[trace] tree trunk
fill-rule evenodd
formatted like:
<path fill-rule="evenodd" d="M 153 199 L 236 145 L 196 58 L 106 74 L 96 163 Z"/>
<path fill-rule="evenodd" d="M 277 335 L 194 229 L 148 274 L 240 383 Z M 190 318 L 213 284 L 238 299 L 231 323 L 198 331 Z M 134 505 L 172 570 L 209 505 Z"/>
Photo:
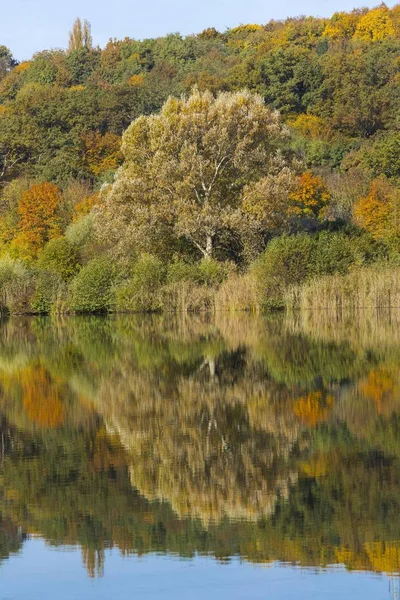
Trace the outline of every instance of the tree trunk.
<path fill-rule="evenodd" d="M 213 246 L 213 239 L 211 235 L 207 235 L 206 240 L 206 246 L 205 250 L 203 254 L 205 259 L 208 260 L 212 258 Z"/>

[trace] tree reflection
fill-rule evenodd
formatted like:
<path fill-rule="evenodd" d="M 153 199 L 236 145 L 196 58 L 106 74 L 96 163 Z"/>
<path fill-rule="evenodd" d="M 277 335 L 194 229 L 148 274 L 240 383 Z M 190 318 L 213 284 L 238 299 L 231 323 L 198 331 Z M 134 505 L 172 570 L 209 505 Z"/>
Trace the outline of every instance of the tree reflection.
<path fill-rule="evenodd" d="M 136 317 L 9 320 L 0 329 L 1 478 L 0 483 L 0 557 L 4 559 L 20 549 L 27 534 L 38 534 L 54 545 L 79 544 L 89 576 L 102 575 L 106 548 L 117 547 L 122 553 L 173 552 L 185 556 L 208 552 L 223 560 L 235 554 L 256 562 L 279 560 L 315 566 L 343 563 L 349 568 L 391 573 L 400 573 L 400 525 L 397 518 L 400 508 L 400 389 L 399 348 L 395 325 L 385 325 L 372 336 L 354 332 L 345 320 L 333 329 L 319 321 L 314 331 L 309 315 L 303 322 L 291 318 L 232 317 L 217 314 L 212 320 L 199 318 Z"/>

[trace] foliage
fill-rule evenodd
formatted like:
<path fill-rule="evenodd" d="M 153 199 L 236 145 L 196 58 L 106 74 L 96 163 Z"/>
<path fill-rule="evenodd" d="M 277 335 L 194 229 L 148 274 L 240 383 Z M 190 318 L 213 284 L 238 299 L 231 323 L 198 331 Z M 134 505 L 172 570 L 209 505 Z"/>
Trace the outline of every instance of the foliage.
<path fill-rule="evenodd" d="M 0 259 L 0 291 L 1 295 L 0 310 L 2 313 L 7 312 L 18 314 L 30 313 L 32 311 L 31 304 L 31 300 L 34 290 L 34 281 L 33 274 L 29 267 L 20 260 L 7 257 Z"/>
<path fill-rule="evenodd" d="M 110 309 L 113 303 L 113 295 L 112 288 L 115 276 L 113 266 L 107 258 L 94 259 L 84 266 L 71 282 L 70 289 L 70 297 L 71 309 L 79 313 L 92 312 L 104 312 Z"/>
<path fill-rule="evenodd" d="M 77 18 L 74 23 L 69 38 L 69 53 L 83 48 L 90 50 L 92 47 L 92 43 L 91 28 L 90 24 L 87 20 L 81 21 L 81 19 Z"/>
<path fill-rule="evenodd" d="M 30 307 L 34 313 L 43 314 L 48 314 L 55 310 L 57 303 L 59 293 L 60 294 L 63 284 L 63 282 L 59 274 L 55 271 L 43 270 L 39 270 L 35 275 L 35 288 L 30 303 Z"/>
<path fill-rule="evenodd" d="M 255 277 L 265 304 L 271 307 L 283 307 L 283 294 L 285 289 L 290 286 L 301 282 L 307 279 L 309 275 L 309 266 L 312 260 L 314 245 L 311 236 L 304 234 L 300 234 L 296 236 L 282 236 L 271 241 L 268 246 L 266 251 L 256 262 L 253 267 L 253 272 Z"/>
<path fill-rule="evenodd" d="M 374 41 L 381 40 L 394 35 L 395 33 L 390 12 L 388 8 L 384 5 L 369 11 L 364 15 L 361 18 L 357 24 L 354 35 L 355 38 L 367 41 Z"/>
<path fill-rule="evenodd" d="M 60 221 L 58 211 L 60 206 L 61 198 L 60 190 L 55 184 L 46 182 L 41 184 L 34 184 L 26 191 L 22 195 L 18 207 L 20 217 L 19 228 L 20 234 L 14 241 L 14 247 L 26 245 L 28 252 L 35 256 L 48 240 L 61 235 Z"/>
<path fill-rule="evenodd" d="M 245 25 L 221 33 L 211 27 L 196 35 L 170 34 L 162 38 L 110 40 L 104 48 L 93 47 L 90 24 L 79 19 L 73 24 L 67 50 L 43 50 L 19 65 L 8 48 L 0 45 L 0 253 L 14 257 L 23 276 L 8 284 L 10 304 L 18 311 L 67 309 L 68 286 L 58 283 L 76 275 L 79 264 L 110 260 L 125 276 L 117 285 L 121 306 L 143 306 L 146 294 L 136 294 L 142 283 L 132 283 L 130 265 L 143 254 L 162 261 L 166 274 L 157 292 L 148 293 L 148 307 L 170 309 L 175 301 L 181 307 L 214 308 L 220 291 L 223 306 L 259 306 L 260 293 L 265 299 L 266 288 L 257 291 L 252 265 L 277 236 L 313 232 L 312 253 L 305 277 L 300 257 L 298 277 L 294 275 L 296 260 L 287 249 L 282 275 L 270 273 L 272 302 L 280 305 L 286 279 L 296 284 L 327 275 L 346 274 L 349 269 L 388 259 L 394 264 L 400 260 L 398 209 L 399 194 L 400 46 L 400 7 L 380 6 L 335 13 L 330 19 L 305 17 Z M 60 255 L 43 267 L 40 256 L 53 251 Z M 243 286 L 249 284 L 249 303 L 243 299 Z M 65 240 L 47 248 L 47 244 L 65 234 Z M 231 273 L 233 262 L 242 275 Z M 236 295 L 233 281 L 241 287 Z"/>
<path fill-rule="evenodd" d="M 232 94 L 222 93 L 215 98 L 209 93 L 194 89 L 189 98 L 179 100 L 170 98 L 164 105 L 159 115 L 137 119 L 124 134 L 122 148 L 125 158 L 125 163 L 106 199 L 102 228 L 106 237 L 113 228 L 123 234 L 114 224 L 117 219 L 121 220 L 121 211 L 132 211 L 131 205 L 136 202 L 148 207 L 149 216 L 156 216 L 166 228 L 170 227 L 176 236 L 185 238 L 198 249 L 205 258 L 212 258 L 216 241 L 224 229 L 228 229 L 239 206 L 244 185 L 269 172 L 276 156 L 279 141 L 285 139 L 286 131 L 280 121 L 278 113 L 268 110 L 260 97 L 245 91 Z M 131 235 L 129 228 L 125 235 Z M 136 229 L 140 222 L 136 219 Z"/>
<path fill-rule="evenodd" d="M 367 195 L 359 199 L 354 206 L 353 212 L 355 221 L 358 225 L 370 233 L 374 238 L 388 241 L 393 240 L 398 241 L 400 236 L 400 193 L 398 189 L 391 184 L 383 177 L 372 181 L 370 189 Z"/>
<path fill-rule="evenodd" d="M 333 233 L 324 231 L 316 235 L 300 234 L 293 236 L 283 236 L 273 239 L 268 245 L 266 250 L 254 264 L 252 272 L 256 280 L 263 303 L 267 306 L 274 307 L 282 307 L 286 304 L 285 293 L 293 286 L 297 286 L 311 280 L 317 280 L 327 275 L 346 274 L 356 265 L 366 265 L 380 258 L 379 250 L 369 236 L 365 238 L 356 235 L 352 237 L 343 233 Z"/>
<path fill-rule="evenodd" d="M 80 218 L 67 227 L 65 234 L 66 239 L 76 248 L 80 249 L 84 246 L 88 246 L 93 237 L 93 217 L 89 214 Z"/>
<path fill-rule="evenodd" d="M 126 282 L 123 282 L 116 290 L 116 309 L 124 311 L 156 311 L 161 308 L 159 291 L 165 279 L 166 272 L 165 265 L 157 257 L 147 254 L 142 254 L 133 265 L 130 279 Z"/>
<path fill-rule="evenodd" d="M 120 144 L 121 142 L 119 136 L 107 131 L 103 136 L 98 132 L 88 132 L 83 138 L 85 162 L 88 171 L 97 177 L 108 171 L 115 171 L 121 162 Z"/>
<path fill-rule="evenodd" d="M 320 177 L 313 176 L 311 172 L 305 172 L 299 177 L 294 190 L 290 195 L 290 199 L 293 204 L 291 209 L 295 215 L 301 218 L 312 219 L 321 219 L 330 199 L 330 194 L 324 182 Z"/>
<path fill-rule="evenodd" d="M 63 280 L 67 280 L 75 275 L 79 269 L 79 256 L 76 247 L 65 237 L 61 237 L 48 242 L 41 252 L 39 257 L 38 264 L 39 268 L 53 272 Z"/>

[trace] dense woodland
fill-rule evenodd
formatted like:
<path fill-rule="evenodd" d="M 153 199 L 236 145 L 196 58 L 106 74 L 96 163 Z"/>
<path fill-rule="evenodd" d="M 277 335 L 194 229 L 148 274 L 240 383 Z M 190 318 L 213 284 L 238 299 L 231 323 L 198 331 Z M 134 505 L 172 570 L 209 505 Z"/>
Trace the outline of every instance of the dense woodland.
<path fill-rule="evenodd" d="M 151 40 L 110 40 L 104 49 L 93 46 L 89 22 L 75 21 L 67 50 L 46 50 L 19 64 L 8 48 L 0 45 L 0 283 L 2 312 L 73 312 L 282 307 L 312 304 L 338 290 L 332 305 L 399 305 L 400 211 L 400 4 L 390 9 L 383 3 L 375 8 L 335 14 L 329 19 L 303 17 L 240 26 L 221 33 L 212 28 L 184 38 L 177 33 Z M 353 281 L 366 283 L 355 295 Z M 378 275 L 384 279 L 371 292 Z"/>
<path fill-rule="evenodd" d="M 53 545 L 79 545 L 90 576 L 102 572 L 105 550 L 114 547 L 124 553 L 170 552 L 191 558 L 197 551 L 225 561 L 234 556 L 260 563 L 278 560 L 309 566 L 344 564 L 347 568 L 400 573 L 400 530 L 397 516 L 400 506 L 400 399 L 399 354 L 400 322 L 390 318 L 359 324 L 349 321 L 325 322 L 301 321 L 280 315 L 268 319 L 241 315 L 233 319 L 221 311 L 212 319 L 153 316 L 94 318 L 7 320 L 0 332 L 0 413 L 1 417 L 0 524 L 0 557 L 4 559 L 21 547 L 27 535 L 40 535 Z"/>

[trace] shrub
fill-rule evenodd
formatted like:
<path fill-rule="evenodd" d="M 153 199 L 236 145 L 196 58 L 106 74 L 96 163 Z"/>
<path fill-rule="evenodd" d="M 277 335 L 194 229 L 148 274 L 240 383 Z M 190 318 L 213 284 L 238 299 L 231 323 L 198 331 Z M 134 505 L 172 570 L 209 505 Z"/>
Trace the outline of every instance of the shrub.
<path fill-rule="evenodd" d="M 168 284 L 172 284 L 185 281 L 189 281 L 197 283 L 201 282 L 201 276 L 198 262 L 193 264 L 180 260 L 176 260 L 168 265 L 167 270 L 167 274 L 166 279 Z"/>
<path fill-rule="evenodd" d="M 176 261 L 168 265 L 167 272 L 167 283 L 175 283 L 185 281 L 205 285 L 211 287 L 218 287 L 228 276 L 235 268 L 233 263 L 229 262 L 219 262 L 213 259 L 204 259 L 197 263 L 188 263 L 182 260 Z"/>
<path fill-rule="evenodd" d="M 51 312 L 61 286 L 62 286 L 62 280 L 55 272 L 45 271 L 40 271 L 36 274 L 35 283 L 35 291 L 31 303 L 32 310 L 37 313 L 49 313 Z"/>
<path fill-rule="evenodd" d="M 0 289 L 1 293 L 0 308 L 1 312 L 9 312 L 12 314 L 20 314 L 32 312 L 31 303 L 31 299 L 34 292 L 34 280 L 32 271 L 21 261 L 6 257 L 0 260 Z"/>
<path fill-rule="evenodd" d="M 40 254 L 38 262 L 38 266 L 43 270 L 52 272 L 65 281 L 76 275 L 80 268 L 78 251 L 67 238 L 63 237 L 49 241 Z"/>
<path fill-rule="evenodd" d="M 383 255 L 382 247 L 368 235 L 358 235 L 350 236 L 340 232 L 323 232 L 317 235 L 301 234 L 293 236 L 284 236 L 272 240 L 264 253 L 255 263 L 252 269 L 252 273 L 256 280 L 259 292 L 264 299 L 263 303 L 265 307 L 276 308 L 285 306 L 284 296 L 289 287 L 299 285 L 309 280 L 335 274 L 346 275 L 354 265 L 367 265 Z"/>
<path fill-rule="evenodd" d="M 70 304 L 72 309 L 77 312 L 105 312 L 111 309 L 113 305 L 113 294 L 112 289 L 115 278 L 115 270 L 108 259 L 105 257 L 98 259 L 94 259 L 81 269 L 77 276 L 72 280 L 70 288 Z"/>
<path fill-rule="evenodd" d="M 79 249 L 88 244 L 92 241 L 93 235 L 93 218 L 91 214 L 89 214 L 72 223 L 66 230 L 65 235 L 66 239 L 75 247 Z"/>
<path fill-rule="evenodd" d="M 306 279 L 309 273 L 309 266 L 313 258 L 314 243 L 312 237 L 305 234 L 300 234 L 295 236 L 283 236 L 272 240 L 264 253 L 254 264 L 251 271 L 256 281 L 258 291 L 263 299 L 263 305 L 268 308 L 279 308 L 284 306 L 284 293 L 288 286 L 298 284 Z"/>
<path fill-rule="evenodd" d="M 219 262 L 215 260 L 211 259 L 204 259 L 199 263 L 198 267 L 200 278 L 201 283 L 207 286 L 212 287 L 217 287 L 227 278 L 228 274 L 234 270 L 233 264 L 228 262 Z"/>
<path fill-rule="evenodd" d="M 142 254 L 132 268 L 132 275 L 130 279 L 119 286 L 116 290 L 116 310 L 135 311 L 155 311 L 160 310 L 161 306 L 159 291 L 165 280 L 166 274 L 166 268 L 160 259 L 150 254 Z"/>
<path fill-rule="evenodd" d="M 343 274 L 347 273 L 352 264 L 356 261 L 356 247 L 351 238 L 341 233 L 336 233 L 322 232 L 313 242 L 314 247 L 307 275 L 308 277 L 339 273 Z"/>

